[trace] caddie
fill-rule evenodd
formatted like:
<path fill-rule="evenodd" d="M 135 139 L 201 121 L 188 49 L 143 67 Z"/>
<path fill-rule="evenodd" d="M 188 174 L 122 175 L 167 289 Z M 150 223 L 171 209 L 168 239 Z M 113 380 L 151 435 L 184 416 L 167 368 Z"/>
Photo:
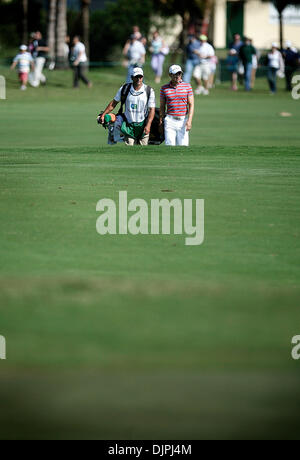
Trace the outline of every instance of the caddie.
<path fill-rule="evenodd" d="M 112 143 L 123 141 L 128 145 L 132 145 L 136 144 L 143 145 L 147 145 L 149 141 L 149 137 L 151 126 L 155 113 L 155 94 L 153 89 L 143 83 L 144 74 L 142 68 L 137 67 L 132 70 L 132 83 L 125 84 L 120 88 L 112 101 L 108 105 L 104 111 L 97 117 L 98 122 L 104 123 L 104 119 L 105 115 L 111 113 L 120 101 L 121 107 L 116 118 L 114 125 L 114 142 Z M 123 112 L 123 105 L 125 109 Z"/>
<path fill-rule="evenodd" d="M 192 88 L 190 84 L 182 81 L 182 68 L 178 65 L 172 65 L 169 69 L 170 82 L 160 88 L 160 126 L 162 130 L 164 125 L 165 144 L 174 146 L 176 145 L 185 146 L 189 146 L 189 131 L 191 130 L 194 111 L 194 97 Z"/>

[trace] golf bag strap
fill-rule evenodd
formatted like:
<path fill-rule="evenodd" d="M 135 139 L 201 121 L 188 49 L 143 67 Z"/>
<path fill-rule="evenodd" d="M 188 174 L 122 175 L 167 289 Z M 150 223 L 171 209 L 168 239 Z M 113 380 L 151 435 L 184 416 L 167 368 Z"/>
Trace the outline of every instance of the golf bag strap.
<path fill-rule="evenodd" d="M 149 111 L 148 106 L 150 96 L 152 88 L 152 87 L 148 85 L 146 86 L 147 102 L 147 110 L 146 114 L 147 112 L 146 121 L 147 121 L 149 115 Z"/>
<path fill-rule="evenodd" d="M 121 93 L 121 104 L 120 108 L 118 112 L 118 115 L 122 115 L 123 111 L 123 107 L 125 103 L 130 90 L 131 84 L 132 83 L 127 83 L 122 86 Z"/>
<path fill-rule="evenodd" d="M 147 100 L 147 105 L 148 105 L 151 92 L 151 88 L 152 89 L 148 84 L 146 88 Z"/>

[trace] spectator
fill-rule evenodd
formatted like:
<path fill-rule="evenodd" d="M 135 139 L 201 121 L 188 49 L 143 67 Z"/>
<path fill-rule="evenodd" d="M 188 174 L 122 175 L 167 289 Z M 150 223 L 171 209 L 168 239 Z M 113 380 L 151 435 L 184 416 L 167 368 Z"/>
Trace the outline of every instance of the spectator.
<path fill-rule="evenodd" d="M 293 74 L 297 69 L 299 65 L 300 61 L 300 55 L 296 49 L 292 47 L 292 43 L 288 40 L 285 44 L 285 48 L 283 51 L 283 56 L 285 67 L 285 68 L 286 90 L 290 92 L 291 90 L 292 92 L 292 80 Z"/>
<path fill-rule="evenodd" d="M 231 43 L 229 47 L 231 49 L 235 49 L 239 54 L 240 49 L 243 45 L 244 44 L 242 40 L 241 39 L 240 35 L 237 33 L 235 34 L 234 35 L 234 39 L 232 43 Z"/>
<path fill-rule="evenodd" d="M 191 82 L 192 75 L 195 67 L 200 63 L 199 57 L 194 53 L 194 50 L 196 50 L 200 48 L 200 41 L 196 39 L 195 35 L 191 34 L 190 33 L 189 37 L 189 41 L 186 48 L 186 56 L 185 71 L 183 79 L 184 82 L 189 83 Z"/>
<path fill-rule="evenodd" d="M 281 72 L 283 76 L 284 74 L 284 62 L 281 54 L 278 50 L 278 44 L 274 42 L 273 44 L 272 42 L 272 47 L 270 53 L 268 53 L 268 73 L 267 75 L 270 89 L 271 95 L 275 94 L 277 90 L 276 83 L 276 76 L 278 72 Z"/>
<path fill-rule="evenodd" d="M 34 63 L 33 59 L 31 55 L 27 50 L 27 46 L 25 45 L 21 45 L 20 48 L 20 53 L 16 55 L 11 66 L 11 70 L 13 70 L 17 65 L 18 67 L 18 74 L 21 85 L 20 89 L 22 90 L 26 90 L 27 88 L 27 84 L 29 71 L 31 66 L 32 70 L 34 70 Z"/>
<path fill-rule="evenodd" d="M 256 55 L 256 51 L 254 47 L 251 45 L 251 41 L 249 38 L 245 38 L 244 43 L 240 48 L 239 53 L 240 58 L 243 64 L 244 69 L 245 89 L 247 91 L 251 91 L 251 85 L 252 65 L 253 55 Z"/>
<path fill-rule="evenodd" d="M 29 39 L 28 52 L 33 56 L 34 51 L 35 47 L 34 45 L 35 37 L 35 32 L 31 32 L 30 35 Z"/>
<path fill-rule="evenodd" d="M 194 100 L 193 91 L 191 85 L 182 81 L 182 70 L 180 66 L 176 65 L 172 65 L 169 69 L 169 74 L 171 81 L 167 84 L 161 87 L 160 96 L 160 126 L 162 130 L 164 122 L 165 141 L 166 145 L 176 146 L 174 145 L 189 146 L 189 133 L 191 129 L 194 110 Z M 166 106 L 167 108 L 167 115 L 165 116 Z"/>
<path fill-rule="evenodd" d="M 150 87 L 149 98 L 147 95 L 147 87 L 143 82 L 144 73 L 142 68 L 134 68 L 132 72 L 132 84 L 125 85 L 125 102 L 122 101 L 122 91 L 124 85 L 119 89 L 115 97 L 108 105 L 100 117 L 103 124 L 105 115 L 111 112 L 117 105 L 120 102 L 125 105 L 125 109 L 124 114 L 118 114 L 115 124 L 114 131 L 114 142 L 122 141 L 125 136 L 125 143 L 128 145 L 140 144 L 138 145 L 147 145 L 149 140 L 149 136 L 152 122 L 155 114 L 155 95 L 154 90 Z"/>
<path fill-rule="evenodd" d="M 232 85 L 231 88 L 233 91 L 237 91 L 238 89 L 237 83 L 238 79 L 238 72 L 239 58 L 237 50 L 235 48 L 231 48 L 229 52 L 226 61 L 226 65 L 228 70 L 231 74 Z"/>
<path fill-rule="evenodd" d="M 208 84 L 211 71 L 210 60 L 215 54 L 214 48 L 209 44 L 207 42 L 207 35 L 200 35 L 200 45 L 199 49 L 195 49 L 194 52 L 199 58 L 199 64 L 195 67 L 193 75 L 197 83 L 197 89 L 195 90 L 195 94 L 200 95 L 200 94 L 207 95 L 209 94 Z"/>
<path fill-rule="evenodd" d="M 165 58 L 166 53 L 167 54 L 168 50 L 163 40 L 159 35 L 158 31 L 153 32 L 153 39 L 152 39 L 150 51 L 152 52 L 151 66 L 155 74 L 155 81 L 156 83 L 160 83 L 163 70 L 163 65 Z"/>
<path fill-rule="evenodd" d="M 142 38 L 142 34 L 141 34 L 139 26 L 135 25 L 132 28 L 132 35 L 134 35 L 137 40 L 141 40 Z"/>
<path fill-rule="evenodd" d="M 72 52 L 72 57 L 71 59 L 73 63 L 74 77 L 73 87 L 78 89 L 80 78 L 90 89 L 92 86 L 92 84 L 85 75 L 85 71 L 87 67 L 88 62 L 84 44 L 80 41 L 80 37 L 76 35 L 73 39 L 73 44 L 74 46 Z"/>
<path fill-rule="evenodd" d="M 233 42 L 230 44 L 229 49 L 230 50 L 234 49 L 236 51 L 238 59 L 237 69 L 236 72 L 232 72 L 232 90 L 236 91 L 238 88 L 237 84 L 238 80 L 242 81 L 243 80 L 244 72 L 244 68 L 242 63 L 239 57 L 239 52 L 244 43 L 241 39 L 241 38 L 240 34 L 236 33 L 235 32 Z M 230 55 L 233 56 L 233 54 Z"/>
<path fill-rule="evenodd" d="M 46 78 L 43 73 L 43 69 L 46 61 L 46 56 L 49 50 L 46 41 L 44 40 L 40 31 L 36 31 L 32 44 L 33 48 L 32 54 L 34 59 L 35 65 L 35 69 L 34 73 L 29 75 L 29 80 L 30 84 L 34 87 L 38 87 L 41 83 L 46 85 Z"/>
<path fill-rule="evenodd" d="M 132 81 L 132 77 L 133 69 L 136 67 L 142 68 L 145 61 L 145 57 L 146 51 L 144 45 L 138 40 L 133 33 L 130 38 L 130 41 L 126 43 L 123 50 L 123 54 L 127 57 L 128 61 L 128 65 L 127 78 L 126 82 L 129 83 Z"/>

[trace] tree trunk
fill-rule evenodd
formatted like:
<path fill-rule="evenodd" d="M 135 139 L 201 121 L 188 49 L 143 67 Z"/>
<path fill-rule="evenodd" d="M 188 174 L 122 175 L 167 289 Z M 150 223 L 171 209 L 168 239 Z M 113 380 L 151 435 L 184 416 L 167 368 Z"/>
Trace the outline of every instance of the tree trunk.
<path fill-rule="evenodd" d="M 49 6 L 48 27 L 48 37 L 49 55 L 50 59 L 54 61 L 55 59 L 55 40 L 56 20 L 56 0 L 50 0 Z"/>
<path fill-rule="evenodd" d="M 57 22 L 57 63 L 58 67 L 63 67 L 66 65 L 65 46 L 65 41 L 67 33 L 67 0 L 59 0 L 57 5 L 58 9 Z"/>
<path fill-rule="evenodd" d="M 279 27 L 280 43 L 280 48 L 282 51 L 283 47 L 283 22 L 282 11 L 280 11 L 279 14 Z"/>
<path fill-rule="evenodd" d="M 86 53 L 89 58 L 89 12 L 90 0 L 82 0 L 81 2 L 82 22 L 83 37 L 83 42 L 86 48 Z"/>
<path fill-rule="evenodd" d="M 23 14 L 23 21 L 22 19 L 23 31 L 22 40 L 24 44 L 27 44 L 28 40 L 28 0 L 22 0 Z"/>
<path fill-rule="evenodd" d="M 201 34 L 206 34 L 204 35 L 208 36 L 209 28 L 213 11 L 214 5 L 214 0 L 205 0 L 204 3 L 204 7 L 203 20 L 201 30 Z"/>

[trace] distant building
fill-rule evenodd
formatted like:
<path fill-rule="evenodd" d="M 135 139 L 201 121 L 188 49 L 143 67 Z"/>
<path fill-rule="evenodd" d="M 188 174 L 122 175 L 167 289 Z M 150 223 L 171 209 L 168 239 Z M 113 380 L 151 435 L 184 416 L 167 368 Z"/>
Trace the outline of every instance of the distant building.
<path fill-rule="evenodd" d="M 273 41 L 279 42 L 279 33 L 278 14 L 272 3 L 264 2 L 257 0 L 249 0 L 245 2 L 238 0 L 227 1 L 225 0 L 215 0 L 213 32 L 213 38 L 214 46 L 218 48 L 226 48 L 232 40 L 234 33 L 238 33 L 242 36 L 246 36 L 253 39 L 253 44 L 257 47 L 263 49 L 268 49 Z M 295 7 L 289 6 L 284 11 L 284 40 L 290 40 L 294 46 L 300 48 L 300 9 Z"/>

